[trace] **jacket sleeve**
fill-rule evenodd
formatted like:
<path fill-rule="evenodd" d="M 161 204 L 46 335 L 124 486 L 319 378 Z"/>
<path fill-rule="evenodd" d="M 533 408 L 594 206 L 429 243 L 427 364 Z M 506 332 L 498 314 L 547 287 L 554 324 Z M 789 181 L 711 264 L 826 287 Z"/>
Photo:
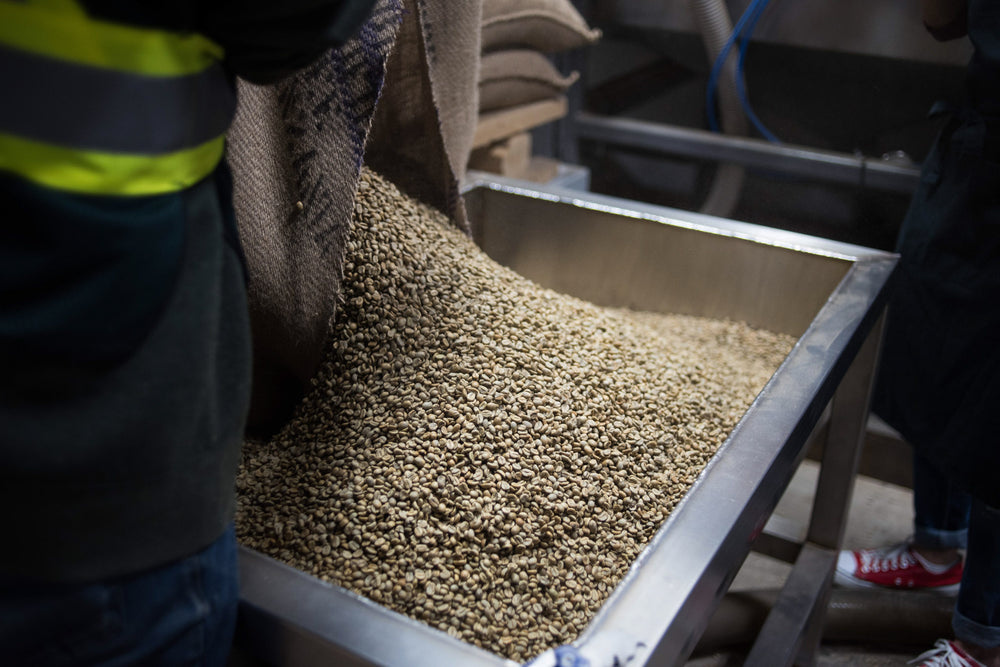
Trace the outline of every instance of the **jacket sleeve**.
<path fill-rule="evenodd" d="M 221 2 L 205 3 L 201 10 L 199 30 L 226 48 L 226 66 L 236 74 L 254 83 L 262 84 L 271 83 L 307 65 L 328 49 L 341 44 L 349 38 L 368 17 L 375 0 L 228 0 Z"/>

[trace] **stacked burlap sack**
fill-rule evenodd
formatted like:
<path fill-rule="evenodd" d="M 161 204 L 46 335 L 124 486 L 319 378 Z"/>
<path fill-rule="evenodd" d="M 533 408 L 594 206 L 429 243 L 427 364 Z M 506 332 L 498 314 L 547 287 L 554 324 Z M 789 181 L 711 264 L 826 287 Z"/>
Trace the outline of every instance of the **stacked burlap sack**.
<path fill-rule="evenodd" d="M 480 112 L 493 111 L 560 97 L 580 76 L 576 72 L 563 76 L 545 55 L 568 51 L 594 43 L 600 36 L 600 32 L 590 28 L 569 0 L 483 0 L 482 41 L 482 59 L 479 82 Z"/>
<path fill-rule="evenodd" d="M 469 168 L 520 178 L 531 178 L 529 129 L 562 118 L 567 110 L 565 94 L 580 76 L 576 71 L 563 75 L 553 63 L 549 56 L 593 44 L 600 36 L 600 32 L 591 28 L 569 0 L 483 0 L 482 53 L 478 85 L 480 118 L 475 139 L 475 150 Z"/>
<path fill-rule="evenodd" d="M 458 228 L 468 228 L 459 187 L 470 152 L 477 121 L 481 0 L 379 0 L 369 19 L 353 39 L 288 80 L 269 87 L 239 83 L 240 105 L 228 139 L 227 158 L 234 177 L 234 203 L 249 272 L 249 300 L 254 342 L 254 389 L 249 422 L 250 432 L 276 430 L 288 416 L 318 368 L 322 347 L 340 300 L 344 246 L 362 166 L 368 164 L 413 197 L 445 212 Z"/>

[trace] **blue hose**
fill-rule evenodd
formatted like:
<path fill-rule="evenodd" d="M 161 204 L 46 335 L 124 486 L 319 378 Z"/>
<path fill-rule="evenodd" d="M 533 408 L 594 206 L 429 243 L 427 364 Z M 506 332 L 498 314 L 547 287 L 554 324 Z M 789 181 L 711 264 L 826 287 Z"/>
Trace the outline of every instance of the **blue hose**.
<path fill-rule="evenodd" d="M 737 94 L 746 115 L 753 125 L 769 142 L 780 143 L 779 139 L 762 124 L 750 105 L 743 82 L 743 75 L 746 53 L 752 33 L 770 0 L 752 0 L 738 21 L 732 33 L 720 52 L 714 63 L 709 77 L 706 95 L 706 104 L 709 126 L 712 131 L 720 131 L 715 105 L 716 92 L 722 69 L 737 39 L 741 41 L 735 82 Z"/>
<path fill-rule="evenodd" d="M 737 94 L 746 115 L 752 124 L 764 138 L 773 143 L 782 143 L 779 139 L 762 123 L 754 111 L 747 96 L 744 81 L 744 70 L 746 54 L 750 43 L 750 39 L 760 18 L 767 6 L 770 0 L 753 0 L 756 5 L 755 12 L 747 25 L 741 43 L 737 68 L 736 86 Z"/>
<path fill-rule="evenodd" d="M 753 0 L 741 16 L 728 39 L 717 56 L 710 73 L 706 93 L 706 104 L 709 128 L 716 133 L 720 131 L 715 105 L 716 92 L 722 69 L 736 40 L 742 32 L 749 20 L 753 9 L 756 4 L 757 0 Z"/>

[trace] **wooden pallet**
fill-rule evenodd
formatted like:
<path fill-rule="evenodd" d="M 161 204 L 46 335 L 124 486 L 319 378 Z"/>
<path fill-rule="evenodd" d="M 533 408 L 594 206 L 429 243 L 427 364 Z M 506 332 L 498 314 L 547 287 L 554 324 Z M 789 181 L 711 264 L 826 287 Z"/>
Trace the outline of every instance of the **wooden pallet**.
<path fill-rule="evenodd" d="M 564 96 L 507 109 L 480 114 L 473 140 L 473 148 L 483 147 L 498 141 L 526 131 L 538 126 L 562 118 L 567 114 L 568 104 Z"/>

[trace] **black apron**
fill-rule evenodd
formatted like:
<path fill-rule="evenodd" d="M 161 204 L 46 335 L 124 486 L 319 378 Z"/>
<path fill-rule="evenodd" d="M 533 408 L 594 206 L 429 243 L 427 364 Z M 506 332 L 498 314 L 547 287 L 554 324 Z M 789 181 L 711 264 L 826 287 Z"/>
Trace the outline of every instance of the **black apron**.
<path fill-rule="evenodd" d="M 1000 116 L 992 110 L 1000 106 L 982 98 L 982 90 L 992 90 L 1000 102 L 1000 91 L 973 80 L 978 93 L 967 106 L 956 109 L 935 108 L 951 116 L 925 163 L 921 180 L 901 229 L 897 250 L 901 255 L 896 286 L 890 305 L 881 364 L 873 409 L 915 446 L 916 450 L 967 491 L 990 505 L 1000 507 L 1000 318 Z"/>

